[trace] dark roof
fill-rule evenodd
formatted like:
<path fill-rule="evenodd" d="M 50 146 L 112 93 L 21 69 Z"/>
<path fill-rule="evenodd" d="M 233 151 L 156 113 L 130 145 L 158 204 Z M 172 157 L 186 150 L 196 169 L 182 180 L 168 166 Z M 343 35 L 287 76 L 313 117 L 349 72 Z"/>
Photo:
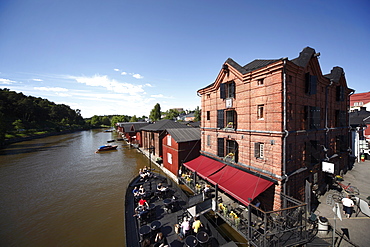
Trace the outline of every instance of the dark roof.
<path fill-rule="evenodd" d="M 336 66 L 337 67 L 333 67 L 333 69 L 332 69 L 330 74 L 327 74 L 323 76 L 325 77 L 332 80 L 337 83 L 340 79 L 343 74 L 344 76 L 344 72 L 343 68 Z"/>
<path fill-rule="evenodd" d="M 167 129 L 167 131 L 171 136 L 177 143 L 193 141 L 200 140 L 201 138 L 201 133 L 199 128 L 183 128 L 179 129 Z"/>
<path fill-rule="evenodd" d="M 140 130 L 151 131 L 162 131 L 167 129 L 180 128 L 191 128 L 191 127 L 181 124 L 172 120 L 164 119 L 166 120 L 161 120 L 153 124 L 150 124 L 141 128 L 140 129 Z"/>
<path fill-rule="evenodd" d="M 264 67 L 268 65 L 276 62 L 280 60 L 281 59 L 269 60 L 265 60 L 257 59 L 253 61 L 244 66 L 244 67 L 246 71 L 245 73 L 247 73 L 260 68 Z"/>
<path fill-rule="evenodd" d="M 370 124 L 370 112 L 368 111 L 366 111 L 365 107 L 362 107 L 359 112 L 358 110 L 349 113 L 349 117 L 350 125 L 353 126 L 362 126 Z"/>
<path fill-rule="evenodd" d="M 307 47 L 302 50 L 297 58 L 291 60 L 292 62 L 301 67 L 306 67 L 306 66 L 312 57 L 315 53 L 315 51 L 314 49 L 310 47 Z"/>

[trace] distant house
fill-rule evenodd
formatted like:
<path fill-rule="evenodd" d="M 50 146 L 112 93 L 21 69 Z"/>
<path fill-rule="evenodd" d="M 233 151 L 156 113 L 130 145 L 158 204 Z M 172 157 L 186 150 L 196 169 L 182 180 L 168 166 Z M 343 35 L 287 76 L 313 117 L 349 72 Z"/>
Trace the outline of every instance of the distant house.
<path fill-rule="evenodd" d="M 195 113 L 188 113 L 190 114 L 180 115 L 178 116 L 178 120 L 185 121 L 194 121 L 195 117 Z"/>
<path fill-rule="evenodd" d="M 117 131 L 122 134 L 122 137 L 126 139 L 128 143 L 137 145 L 140 147 L 142 146 L 140 128 L 146 126 L 150 124 L 146 122 L 125 122 L 123 123 L 117 123 Z"/>
<path fill-rule="evenodd" d="M 163 137 L 167 135 L 167 129 L 191 128 L 193 128 L 186 125 L 181 124 L 172 120 L 164 119 L 166 120 L 161 120 L 153 124 L 150 124 L 141 128 L 140 127 L 141 132 L 141 136 L 142 148 L 147 151 L 149 151 L 150 149 L 152 155 L 156 157 L 163 157 L 163 150 L 162 143 Z"/>
<path fill-rule="evenodd" d="M 367 111 L 370 111 L 370 92 L 365 92 L 367 93 L 360 93 L 354 94 L 350 96 L 350 110 L 352 111 L 356 110 L 360 110 L 361 107 L 365 107 Z"/>
<path fill-rule="evenodd" d="M 369 143 L 370 141 L 370 111 L 366 111 L 366 107 L 361 107 L 360 110 L 356 110 L 352 112 L 349 113 L 349 119 L 351 128 L 351 132 L 352 150 L 353 155 L 356 156 L 358 161 L 360 160 L 360 155 L 365 152 L 369 152 L 367 145 L 364 143 Z M 366 151 L 363 149 L 367 149 Z"/>
<path fill-rule="evenodd" d="M 175 129 L 167 129 L 167 135 L 163 136 L 162 140 L 163 148 L 163 166 L 170 171 L 175 175 L 177 175 L 179 168 L 181 163 L 189 161 L 199 156 L 199 153 L 201 145 L 201 133 L 199 128 L 179 128 Z"/>

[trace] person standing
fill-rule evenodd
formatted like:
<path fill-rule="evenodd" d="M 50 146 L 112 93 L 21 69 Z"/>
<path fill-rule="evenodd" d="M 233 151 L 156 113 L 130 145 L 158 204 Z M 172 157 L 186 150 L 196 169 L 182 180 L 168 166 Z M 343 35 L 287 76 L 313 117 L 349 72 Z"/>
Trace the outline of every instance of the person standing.
<path fill-rule="evenodd" d="M 203 226 L 201 222 L 202 221 L 200 221 L 198 216 L 197 215 L 194 219 L 194 221 L 192 225 L 192 228 L 195 234 L 198 233 L 199 229 Z"/>
<path fill-rule="evenodd" d="M 342 200 L 343 208 L 343 210 L 347 218 L 350 218 L 352 214 L 354 205 L 353 199 L 352 201 L 350 194 L 349 196 L 348 194 L 346 198 L 345 196 Z"/>

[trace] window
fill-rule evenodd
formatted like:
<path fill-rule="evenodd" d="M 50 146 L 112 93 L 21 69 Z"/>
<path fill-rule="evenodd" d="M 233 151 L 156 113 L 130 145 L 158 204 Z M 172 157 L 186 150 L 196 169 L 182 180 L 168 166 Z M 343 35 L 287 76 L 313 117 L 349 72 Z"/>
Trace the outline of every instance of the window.
<path fill-rule="evenodd" d="M 231 98 L 235 98 L 235 83 L 236 82 L 232 81 L 228 83 L 224 83 L 220 84 L 220 98 L 223 99 Z"/>
<path fill-rule="evenodd" d="M 258 79 L 257 81 L 257 85 L 263 85 L 264 83 L 264 79 Z"/>
<path fill-rule="evenodd" d="M 226 128 L 235 130 L 237 127 L 237 114 L 235 110 L 217 110 L 217 128 L 222 129 Z"/>
<path fill-rule="evenodd" d="M 258 105 L 257 108 L 257 118 L 259 119 L 263 119 L 264 117 L 264 105 Z"/>
<path fill-rule="evenodd" d="M 228 128 L 235 129 L 236 127 L 236 112 L 232 110 L 233 111 L 226 111 L 226 128 Z"/>
<path fill-rule="evenodd" d="M 170 146 L 171 146 L 171 136 L 169 135 L 167 135 L 167 145 Z"/>
<path fill-rule="evenodd" d="M 311 76 L 309 72 L 305 74 L 306 86 L 306 90 L 305 90 L 307 94 L 311 95 L 316 94 L 317 88 L 317 76 L 312 75 Z"/>
<path fill-rule="evenodd" d="M 225 156 L 224 143 L 224 138 L 218 138 L 217 141 L 217 154 L 219 157 L 223 157 Z"/>
<path fill-rule="evenodd" d="M 207 135 L 207 146 L 211 146 L 211 136 L 209 135 Z"/>
<path fill-rule="evenodd" d="M 337 86 L 336 89 L 336 101 L 344 101 L 344 87 L 342 86 Z"/>
<path fill-rule="evenodd" d="M 207 111 L 206 114 L 206 120 L 210 120 L 210 111 Z"/>
<path fill-rule="evenodd" d="M 336 136 L 335 149 L 335 151 L 336 153 L 345 152 L 347 151 L 347 141 L 345 136 L 343 135 L 338 135 L 340 136 Z"/>
<path fill-rule="evenodd" d="M 359 106 L 363 106 L 363 102 L 359 102 L 358 106 L 359 104 Z"/>
<path fill-rule="evenodd" d="M 172 154 L 171 153 L 167 153 L 167 160 L 169 164 L 172 164 Z"/>
<path fill-rule="evenodd" d="M 256 158 L 260 158 L 263 159 L 264 157 L 264 143 L 258 142 L 256 143 L 255 144 L 255 156 Z"/>
<path fill-rule="evenodd" d="M 354 105 L 354 106 L 358 106 L 359 104 L 359 102 L 355 102 Z"/>
<path fill-rule="evenodd" d="M 317 140 L 312 140 L 310 141 L 305 143 L 305 159 L 306 165 L 311 165 L 311 166 L 319 163 L 320 161 L 320 152 L 319 147 L 322 147 L 319 145 Z"/>
<path fill-rule="evenodd" d="M 224 157 L 225 160 L 228 161 L 238 162 L 238 143 L 234 140 L 223 138 L 219 138 L 217 139 L 218 143 L 218 156 L 220 157 Z"/>
<path fill-rule="evenodd" d="M 321 111 L 319 107 L 308 106 L 304 106 L 304 119 L 306 124 L 305 125 L 306 129 L 319 129 L 321 126 Z"/>
<path fill-rule="evenodd" d="M 346 111 L 336 110 L 335 112 L 335 116 L 336 126 L 338 127 L 342 127 L 346 126 Z"/>

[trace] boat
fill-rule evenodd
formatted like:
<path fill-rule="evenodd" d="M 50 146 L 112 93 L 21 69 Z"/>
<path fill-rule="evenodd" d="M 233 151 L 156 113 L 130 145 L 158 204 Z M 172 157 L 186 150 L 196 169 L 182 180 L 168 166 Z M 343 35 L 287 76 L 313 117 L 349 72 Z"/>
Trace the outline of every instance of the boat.
<path fill-rule="evenodd" d="M 113 138 L 112 140 L 108 140 L 107 143 L 115 142 L 115 140 Z"/>
<path fill-rule="evenodd" d="M 209 220 L 207 213 L 211 211 L 211 199 L 204 200 L 203 195 L 195 195 L 187 194 L 185 190 L 181 190 L 183 185 L 178 184 L 166 176 L 156 173 L 151 173 L 154 175 L 149 178 L 144 179 L 139 176 L 135 177 L 130 183 L 126 191 L 125 202 L 125 224 L 126 246 L 135 247 L 144 246 L 145 241 L 153 243 L 158 232 L 162 232 L 169 246 L 199 246 L 198 243 L 204 246 L 236 246 L 234 242 L 224 236 L 217 230 L 219 227 Z M 177 227 L 183 221 L 185 217 L 192 220 L 196 215 L 201 221 L 204 227 L 196 234 L 192 233 L 186 236 L 179 236 Z M 148 206 L 139 216 L 136 210 L 138 203 L 138 198 L 133 195 L 133 188 L 144 186 L 146 192 L 144 198 L 148 202 Z M 168 188 L 166 192 L 159 195 L 157 191 L 157 185 L 160 183 Z"/>
<path fill-rule="evenodd" d="M 107 145 L 109 144 L 101 146 L 100 146 L 96 152 L 105 151 L 112 150 L 116 150 L 118 146 L 119 145 Z"/>

